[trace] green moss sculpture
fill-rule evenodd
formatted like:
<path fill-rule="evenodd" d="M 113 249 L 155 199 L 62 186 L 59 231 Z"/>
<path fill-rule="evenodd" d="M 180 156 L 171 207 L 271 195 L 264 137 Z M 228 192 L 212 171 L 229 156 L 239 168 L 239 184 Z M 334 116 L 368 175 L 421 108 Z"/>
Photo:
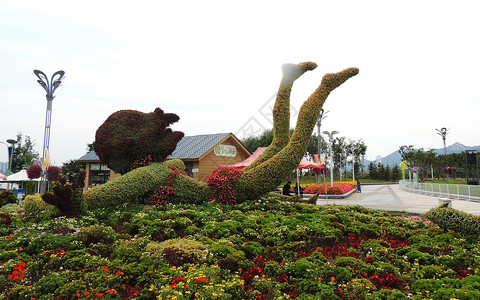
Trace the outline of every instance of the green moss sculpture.
<path fill-rule="evenodd" d="M 105 122 L 97 129 L 94 148 L 101 161 L 107 164 L 108 167 L 117 173 L 124 174 L 128 172 L 135 167 L 136 162 L 146 159 L 153 162 L 161 162 L 165 160 L 167 156 L 175 150 L 177 144 L 185 134 L 179 131 L 173 131 L 168 127 L 179 120 L 178 114 L 165 113 L 160 108 L 156 108 L 153 113 L 145 113 L 133 110 L 124 110 L 118 111 L 109 116 Z"/>
<path fill-rule="evenodd" d="M 281 81 L 273 111 L 274 133 L 273 141 L 263 154 L 242 173 L 235 182 L 226 179 L 229 185 L 226 189 L 234 189 L 233 198 L 229 203 L 256 199 L 273 190 L 298 166 L 307 149 L 313 130 L 323 105 L 329 94 L 350 78 L 358 74 L 359 70 L 355 68 L 349 68 L 337 73 L 324 75 L 319 86 L 309 98 L 305 101 L 300 110 L 296 126 L 292 136 L 290 136 L 290 94 L 294 81 L 306 72 L 315 69 L 317 65 L 311 61 L 295 65 L 290 63 L 282 66 L 283 77 Z M 96 207 L 127 202 L 134 199 L 144 193 L 164 185 L 172 171 L 165 163 L 138 168 L 104 185 L 97 187 L 85 193 L 87 202 Z M 183 195 L 171 201 L 195 202 L 199 203 L 210 200 L 214 200 L 214 190 L 218 190 L 218 186 L 210 187 L 203 182 L 194 180 L 183 174 L 177 174 L 168 182 L 174 191 L 174 195 Z M 212 176 L 216 176 L 220 173 L 229 173 L 216 170 Z M 217 179 L 209 182 L 219 182 Z"/>

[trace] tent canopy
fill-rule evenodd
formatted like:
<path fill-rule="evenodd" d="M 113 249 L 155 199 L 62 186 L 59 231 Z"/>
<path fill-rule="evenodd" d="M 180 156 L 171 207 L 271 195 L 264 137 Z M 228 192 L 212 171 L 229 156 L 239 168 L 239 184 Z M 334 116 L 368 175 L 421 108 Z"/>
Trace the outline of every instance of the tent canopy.
<path fill-rule="evenodd" d="M 30 181 L 31 179 L 28 178 L 27 171 L 24 169 L 7 177 L 7 181 L 12 182 Z M 33 179 L 36 181 L 40 181 L 40 178 L 36 178 L 38 179 Z"/>
<path fill-rule="evenodd" d="M 249 165 L 254 161 L 265 151 L 267 147 L 259 147 L 252 155 L 243 161 L 233 165 L 230 165 L 231 167 L 244 168 Z M 314 168 L 319 169 L 323 169 L 326 167 L 322 164 L 310 162 L 304 159 L 302 159 L 297 169 Z"/>

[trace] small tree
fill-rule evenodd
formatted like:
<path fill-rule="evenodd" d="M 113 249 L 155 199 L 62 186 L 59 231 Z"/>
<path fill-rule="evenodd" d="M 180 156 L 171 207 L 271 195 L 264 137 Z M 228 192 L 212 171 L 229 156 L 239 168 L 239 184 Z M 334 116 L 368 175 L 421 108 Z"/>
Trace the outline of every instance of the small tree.
<path fill-rule="evenodd" d="M 86 166 L 86 163 L 80 162 L 77 160 L 76 160 L 73 159 L 66 162 L 64 162 L 61 168 L 62 169 L 62 173 L 65 174 L 70 173 L 68 172 L 78 173 L 82 170 L 84 170 Z"/>
<path fill-rule="evenodd" d="M 11 171 L 14 173 L 18 172 L 23 169 L 24 166 L 32 165 L 35 161 L 39 154 L 33 149 L 35 144 L 27 135 L 23 136 L 22 133 L 17 133 L 17 144 L 13 154 Z"/>

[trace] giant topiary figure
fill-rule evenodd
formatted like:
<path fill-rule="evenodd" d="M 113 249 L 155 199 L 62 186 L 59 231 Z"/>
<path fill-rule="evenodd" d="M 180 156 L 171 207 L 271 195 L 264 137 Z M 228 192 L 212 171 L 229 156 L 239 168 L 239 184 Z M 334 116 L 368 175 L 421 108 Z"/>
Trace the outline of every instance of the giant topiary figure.
<path fill-rule="evenodd" d="M 161 164 L 154 164 L 134 170 L 123 176 L 106 184 L 85 192 L 86 202 L 92 207 L 99 207 L 117 204 L 131 200 L 150 192 L 159 187 L 169 185 L 174 191 L 171 202 L 181 202 L 200 203 L 209 199 L 225 203 L 230 203 L 237 201 L 253 200 L 275 189 L 292 171 L 299 163 L 305 153 L 309 143 L 311 135 L 323 105 L 330 92 L 358 73 L 358 68 L 349 68 L 337 73 L 324 75 L 320 85 L 301 107 L 295 129 L 291 137 L 289 132 L 290 108 L 290 94 L 294 81 L 307 71 L 315 69 L 317 64 L 310 62 L 297 64 L 287 64 L 282 67 L 283 77 L 281 81 L 273 111 L 274 135 L 272 143 L 256 161 L 242 171 L 236 172 L 231 172 L 220 167 L 213 171 L 208 185 L 203 182 L 197 181 L 168 167 L 173 164 L 178 168 L 182 169 L 182 161 L 167 161 Z M 234 176 L 234 180 L 226 179 Z"/>
<path fill-rule="evenodd" d="M 165 113 L 160 108 L 156 108 L 154 112 L 150 113 L 144 113 L 132 110 L 121 110 L 110 115 L 107 119 L 97 130 L 94 148 L 101 161 L 106 163 L 109 168 L 118 173 L 124 174 L 131 170 L 135 163 L 143 159 L 147 159 L 156 162 L 164 161 L 168 155 L 172 153 L 175 149 L 177 144 L 184 135 L 183 132 L 173 131 L 168 127 L 173 123 L 177 122 L 180 118 L 175 114 L 169 113 Z"/>

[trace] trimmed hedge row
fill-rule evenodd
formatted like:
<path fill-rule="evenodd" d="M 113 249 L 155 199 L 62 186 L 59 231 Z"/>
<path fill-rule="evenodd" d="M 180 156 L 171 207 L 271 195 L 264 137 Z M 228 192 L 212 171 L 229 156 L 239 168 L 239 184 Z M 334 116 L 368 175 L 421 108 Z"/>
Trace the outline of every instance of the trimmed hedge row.
<path fill-rule="evenodd" d="M 438 207 L 430 210 L 425 214 L 425 216 L 444 230 L 451 230 L 463 234 L 472 234 L 476 235 L 480 234 L 480 217 L 475 215 L 474 215 L 448 207 Z"/>

